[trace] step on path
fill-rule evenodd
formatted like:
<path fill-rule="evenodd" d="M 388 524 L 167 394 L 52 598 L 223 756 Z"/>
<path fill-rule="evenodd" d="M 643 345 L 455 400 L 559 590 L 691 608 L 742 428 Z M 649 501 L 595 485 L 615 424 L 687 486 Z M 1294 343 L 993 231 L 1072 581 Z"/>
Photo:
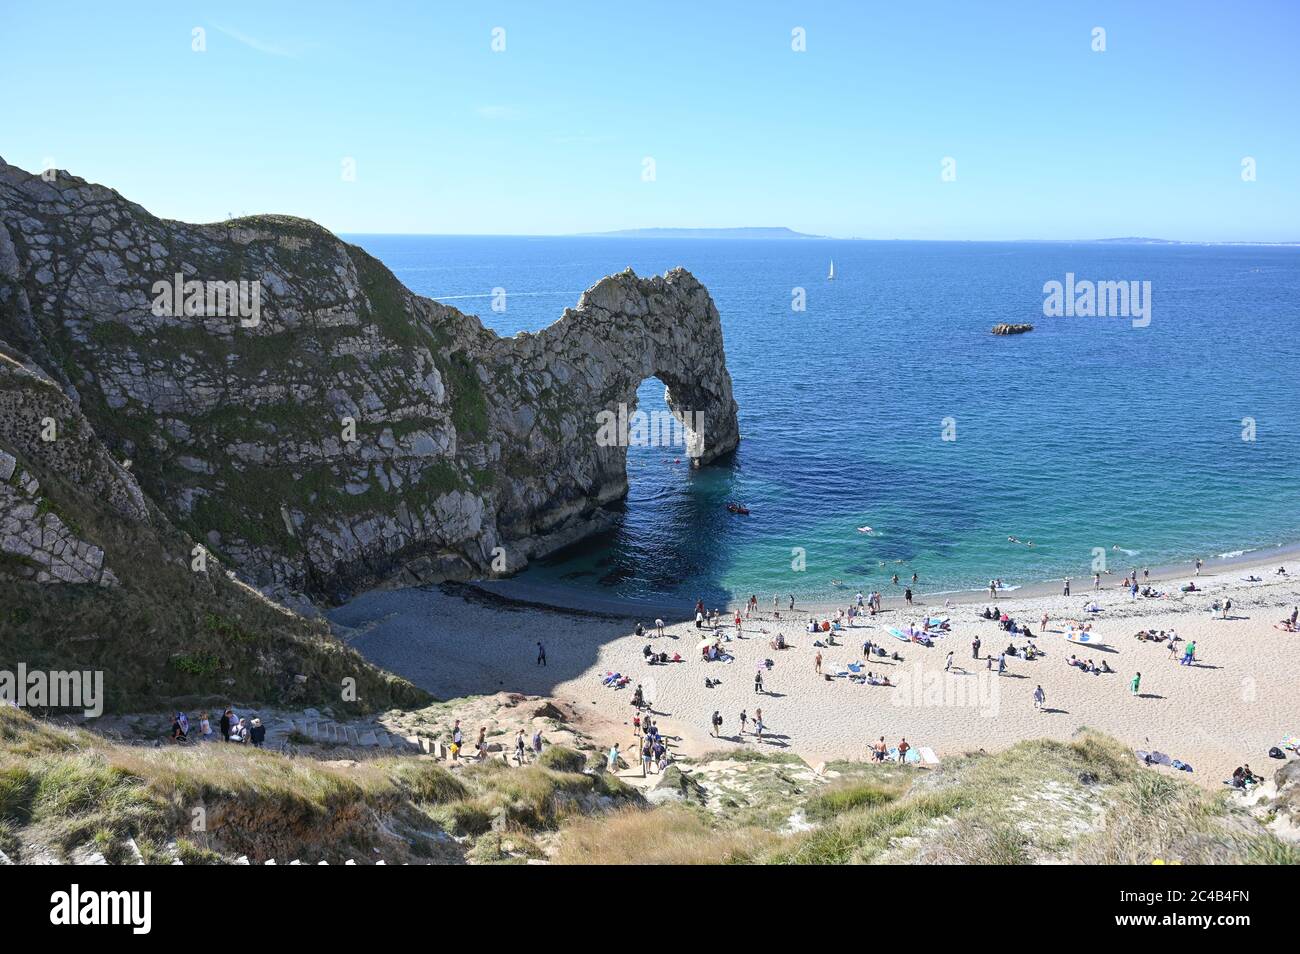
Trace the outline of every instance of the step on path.
<path fill-rule="evenodd" d="M 430 753 L 433 749 L 428 740 L 415 736 L 403 736 L 388 732 L 383 726 L 372 723 L 353 725 L 339 723 L 329 720 L 312 720 L 305 718 L 298 718 L 269 727 L 266 740 L 268 747 L 277 747 L 288 742 L 289 735 L 295 732 L 319 743 L 334 744 L 363 748 L 389 749 L 401 752 Z"/>

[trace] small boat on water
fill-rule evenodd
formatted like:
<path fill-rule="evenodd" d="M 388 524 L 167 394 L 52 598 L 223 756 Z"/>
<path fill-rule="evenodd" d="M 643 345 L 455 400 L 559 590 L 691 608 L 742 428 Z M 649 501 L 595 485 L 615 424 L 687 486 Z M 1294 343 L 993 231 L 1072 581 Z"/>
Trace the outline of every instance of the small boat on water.
<path fill-rule="evenodd" d="M 749 515 L 750 511 L 748 507 L 742 504 L 734 502 L 729 502 L 726 506 L 727 511 L 734 514 L 745 515 Z"/>
<path fill-rule="evenodd" d="M 831 260 L 827 280 L 834 280 L 835 276 L 835 269 L 833 260 Z"/>

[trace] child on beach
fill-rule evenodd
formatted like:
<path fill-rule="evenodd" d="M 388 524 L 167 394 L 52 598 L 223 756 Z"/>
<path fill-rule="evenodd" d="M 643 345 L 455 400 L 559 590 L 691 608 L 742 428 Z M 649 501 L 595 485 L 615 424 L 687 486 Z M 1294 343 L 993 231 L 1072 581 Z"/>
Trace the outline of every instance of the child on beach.
<path fill-rule="evenodd" d="M 1141 673 L 1137 672 L 1130 683 L 1131 694 L 1136 697 L 1139 693 L 1141 678 Z"/>

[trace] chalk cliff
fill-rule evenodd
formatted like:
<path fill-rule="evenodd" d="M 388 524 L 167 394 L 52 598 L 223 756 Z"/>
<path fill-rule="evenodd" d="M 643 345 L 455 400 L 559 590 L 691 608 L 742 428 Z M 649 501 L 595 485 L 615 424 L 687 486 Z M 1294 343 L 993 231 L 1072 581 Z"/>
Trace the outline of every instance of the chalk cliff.
<path fill-rule="evenodd" d="M 503 339 L 469 315 L 409 292 L 379 261 L 310 221 L 263 215 L 201 226 L 160 219 L 111 190 L 59 171 L 36 176 L 0 161 L 0 348 L 62 393 L 118 482 L 102 491 L 105 506 L 143 508 L 146 496 L 170 521 L 263 591 L 337 599 L 370 585 L 468 578 L 519 569 L 531 558 L 607 524 L 605 505 L 627 493 L 626 447 L 599 439 L 601 412 L 635 407 L 636 388 L 649 376 L 665 382 L 669 407 L 692 426 L 682 455 L 706 465 L 737 446 L 737 420 L 718 313 L 706 289 L 684 269 L 645 279 L 629 271 L 601 279 L 544 331 Z M 122 576 L 111 551 L 63 526 L 72 567 L 57 572 L 107 588 Z M 12 457 L 33 438 L 11 432 L 41 423 L 0 408 L 0 448 Z M 7 508 L 42 509 L 27 484 L 7 488 Z M 31 525 L 10 534 L 30 545 Z"/>

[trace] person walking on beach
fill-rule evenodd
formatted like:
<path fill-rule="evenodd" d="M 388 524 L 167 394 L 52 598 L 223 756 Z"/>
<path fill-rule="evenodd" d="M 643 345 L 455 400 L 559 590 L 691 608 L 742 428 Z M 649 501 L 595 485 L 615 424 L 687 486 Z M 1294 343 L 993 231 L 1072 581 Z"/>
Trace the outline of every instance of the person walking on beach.
<path fill-rule="evenodd" d="M 1099 591 L 1101 587 L 1100 576 L 1100 572 L 1094 572 L 1094 590 Z"/>
<path fill-rule="evenodd" d="M 1131 695 L 1137 696 L 1139 693 L 1141 678 L 1141 673 L 1137 672 L 1131 681 L 1130 685 Z"/>
<path fill-rule="evenodd" d="M 821 653 L 819 650 L 815 657 L 815 674 L 822 675 L 822 668 L 823 658 Z"/>
<path fill-rule="evenodd" d="M 743 736 L 748 723 L 748 715 L 746 710 L 742 709 L 738 717 L 740 725 L 740 734 Z"/>
<path fill-rule="evenodd" d="M 1195 561 L 1195 575 L 1199 577 L 1201 569 L 1203 565 L 1203 560 L 1198 557 Z"/>
<path fill-rule="evenodd" d="M 542 642 L 538 641 L 537 646 L 538 653 L 537 658 L 537 665 L 545 667 L 547 664 L 546 652 Z"/>
<path fill-rule="evenodd" d="M 543 747 L 543 741 L 541 729 L 537 729 L 534 734 L 532 740 L 532 747 L 534 758 L 540 757 Z"/>
<path fill-rule="evenodd" d="M 912 605 L 913 601 L 913 595 L 912 591 L 910 587 L 905 589 L 905 601 L 907 605 Z"/>
<path fill-rule="evenodd" d="M 988 586 L 990 597 L 996 599 L 997 595 L 997 584 L 995 580 L 990 580 Z"/>
<path fill-rule="evenodd" d="M 1045 611 L 1042 615 L 1040 622 L 1040 632 L 1046 632 L 1047 625 L 1049 617 L 1047 612 Z"/>
<path fill-rule="evenodd" d="M 763 685 L 762 670 L 761 668 L 756 671 L 754 682 L 754 688 L 756 693 L 763 693 Z"/>
<path fill-rule="evenodd" d="M 754 734 L 761 739 L 764 727 L 764 725 L 761 707 L 756 709 L 754 717 Z"/>
<path fill-rule="evenodd" d="M 515 759 L 519 765 L 523 765 L 525 758 L 526 741 L 523 729 L 518 730 L 515 742 Z"/>
<path fill-rule="evenodd" d="M 723 721 L 720 711 L 715 710 L 711 718 L 711 730 L 714 737 L 719 737 Z"/>
<path fill-rule="evenodd" d="M 999 655 L 998 662 L 998 673 L 1001 677 L 1006 671 L 1005 652 Z"/>
<path fill-rule="evenodd" d="M 620 758 L 620 753 L 617 741 L 611 748 L 608 754 L 607 761 L 607 770 L 612 774 L 616 774 Z"/>
<path fill-rule="evenodd" d="M 1063 590 L 1063 596 L 1070 597 L 1070 580 L 1068 577 L 1064 579 Z"/>
<path fill-rule="evenodd" d="M 1045 702 L 1045 693 L 1041 685 L 1038 685 L 1033 695 L 1034 705 L 1034 709 L 1041 711 Z"/>
<path fill-rule="evenodd" d="M 1144 567 L 1142 572 L 1143 576 L 1143 580 L 1144 584 L 1149 582 L 1149 567 Z"/>
<path fill-rule="evenodd" d="M 981 641 L 978 636 L 972 641 L 972 647 L 973 659 L 978 660 L 981 646 Z"/>
<path fill-rule="evenodd" d="M 947 655 L 944 669 L 946 673 L 951 670 L 953 664 L 954 654 L 951 650 Z"/>
<path fill-rule="evenodd" d="M 664 626 L 665 626 L 663 618 L 656 618 L 655 623 L 657 636 L 661 637 L 665 635 Z"/>
<path fill-rule="evenodd" d="M 789 600 L 788 605 L 790 611 L 793 612 L 795 608 L 795 599 L 793 594 L 789 594 L 788 599 Z"/>

